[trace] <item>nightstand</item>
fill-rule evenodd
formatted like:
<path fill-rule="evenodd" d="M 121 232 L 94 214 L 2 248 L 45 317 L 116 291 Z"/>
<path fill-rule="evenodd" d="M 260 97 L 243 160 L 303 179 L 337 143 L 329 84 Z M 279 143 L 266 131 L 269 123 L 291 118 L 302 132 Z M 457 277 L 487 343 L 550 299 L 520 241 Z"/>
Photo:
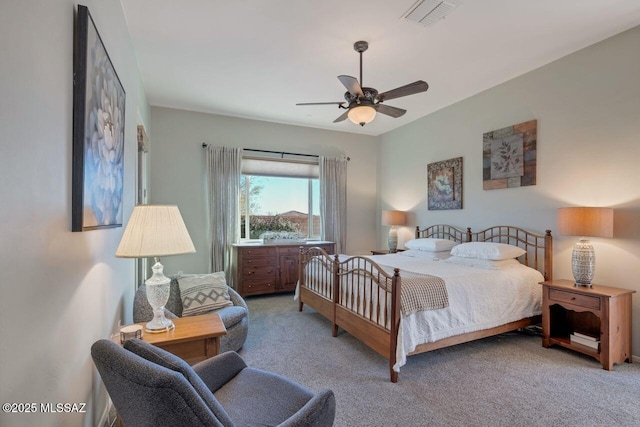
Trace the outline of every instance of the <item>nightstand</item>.
<path fill-rule="evenodd" d="M 371 254 L 374 255 L 385 255 L 390 253 L 388 249 L 381 249 L 379 250 L 371 250 Z M 403 249 L 397 249 L 396 253 L 397 252 L 402 252 L 405 250 Z"/>
<path fill-rule="evenodd" d="M 604 369 L 613 370 L 613 363 L 632 362 L 632 341 L 631 337 L 632 299 L 633 290 L 596 285 L 589 287 L 575 286 L 574 282 L 569 280 L 542 281 L 543 291 L 542 322 L 543 334 L 542 346 L 546 348 L 555 345 L 571 349 L 592 357 L 601 362 Z M 570 334 L 577 332 L 600 338 L 599 350 L 571 341 Z"/>
<path fill-rule="evenodd" d="M 220 352 L 220 337 L 228 333 L 218 313 L 207 313 L 205 314 L 172 319 L 175 325 L 174 329 L 165 332 L 155 333 L 143 332 L 142 340 L 161 348 L 179 357 L 188 363 L 193 364 L 214 356 Z M 113 340 L 120 344 L 119 333 Z M 147 322 L 137 323 L 143 327 Z"/>

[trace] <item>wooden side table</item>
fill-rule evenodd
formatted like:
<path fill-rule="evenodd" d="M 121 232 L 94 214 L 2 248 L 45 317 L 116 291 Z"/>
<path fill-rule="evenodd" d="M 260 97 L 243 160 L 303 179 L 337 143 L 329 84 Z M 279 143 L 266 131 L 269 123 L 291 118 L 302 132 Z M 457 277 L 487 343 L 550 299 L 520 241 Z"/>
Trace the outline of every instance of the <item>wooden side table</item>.
<path fill-rule="evenodd" d="M 542 346 L 546 348 L 552 345 L 558 345 L 590 356 L 601 362 L 604 369 L 613 370 L 613 363 L 632 362 L 632 323 L 632 294 L 636 291 L 597 285 L 589 287 L 575 286 L 574 282 L 569 280 L 542 281 L 543 291 L 542 324 L 543 336 Z M 571 341 L 570 333 L 579 332 L 600 338 L 600 349 L 595 349 Z"/>
<path fill-rule="evenodd" d="M 371 250 L 371 254 L 374 255 L 385 255 L 390 253 L 388 249 L 380 249 L 378 250 Z M 396 253 L 397 252 L 402 252 L 405 250 L 403 249 L 397 249 Z"/>
<path fill-rule="evenodd" d="M 194 364 L 198 362 L 214 356 L 218 354 L 220 350 L 220 336 L 226 335 L 226 329 L 220 317 L 217 313 L 209 313 L 202 315 L 185 317 L 171 320 L 175 323 L 175 328 L 167 332 L 155 333 L 150 333 L 143 330 L 143 340 L 161 348 L 181 358 L 190 364 Z M 113 339 L 119 343 L 119 336 Z M 144 326 L 147 322 L 137 323 Z"/>

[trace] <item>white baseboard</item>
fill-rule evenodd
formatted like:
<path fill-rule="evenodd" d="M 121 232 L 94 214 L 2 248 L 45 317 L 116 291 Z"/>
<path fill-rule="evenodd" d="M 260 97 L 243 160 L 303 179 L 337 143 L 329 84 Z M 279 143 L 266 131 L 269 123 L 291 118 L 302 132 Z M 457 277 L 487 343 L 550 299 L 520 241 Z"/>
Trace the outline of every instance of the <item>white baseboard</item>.
<path fill-rule="evenodd" d="M 640 356 L 638 356 L 632 355 L 632 361 L 636 363 L 640 363 Z"/>

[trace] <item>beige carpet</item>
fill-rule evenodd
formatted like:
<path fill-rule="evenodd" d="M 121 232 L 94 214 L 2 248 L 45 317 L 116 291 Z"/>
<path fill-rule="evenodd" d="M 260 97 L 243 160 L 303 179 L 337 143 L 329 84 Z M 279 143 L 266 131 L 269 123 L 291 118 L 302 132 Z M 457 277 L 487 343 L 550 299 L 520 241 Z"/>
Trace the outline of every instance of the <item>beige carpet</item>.
<path fill-rule="evenodd" d="M 511 333 L 411 357 L 401 370 L 399 383 L 393 384 L 388 381 L 387 361 L 343 331 L 336 339 L 332 337 L 329 322 L 307 307 L 300 313 L 290 294 L 285 295 L 247 298 L 250 314 L 249 336 L 241 354 L 249 365 L 285 375 L 315 391 L 328 386 L 335 392 L 337 404 L 336 426 L 640 426 L 640 363 L 616 365 L 613 372 L 604 371 L 596 360 L 566 350 L 542 348 L 540 337 L 519 333 Z"/>

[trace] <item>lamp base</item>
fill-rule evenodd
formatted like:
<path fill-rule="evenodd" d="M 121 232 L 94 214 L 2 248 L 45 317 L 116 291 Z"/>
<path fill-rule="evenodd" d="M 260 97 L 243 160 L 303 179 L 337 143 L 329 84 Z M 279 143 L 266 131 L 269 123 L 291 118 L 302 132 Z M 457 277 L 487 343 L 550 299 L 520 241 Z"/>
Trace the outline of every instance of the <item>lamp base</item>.
<path fill-rule="evenodd" d="M 168 319 L 163 316 L 162 319 L 156 319 L 154 316 L 154 319 L 145 325 L 145 331 L 151 333 L 160 333 L 168 331 L 174 329 L 175 327 L 174 323 L 169 319 Z"/>
<path fill-rule="evenodd" d="M 392 226 L 389 232 L 388 239 L 388 245 L 389 253 L 396 253 L 397 251 L 397 245 L 398 241 L 397 230 L 395 226 Z"/>
<path fill-rule="evenodd" d="M 595 253 L 592 245 L 589 240 L 583 237 L 574 246 L 572 254 L 572 271 L 575 281 L 575 286 L 582 286 L 591 287 L 591 283 L 595 272 Z"/>
<path fill-rule="evenodd" d="M 153 310 L 154 316 L 152 320 L 145 325 L 145 331 L 152 333 L 158 333 L 168 331 L 175 328 L 174 323 L 169 319 L 165 318 L 164 312 L 166 304 L 168 300 L 170 292 L 170 279 L 163 275 L 163 266 L 156 257 L 156 262 L 152 268 L 154 275 L 145 281 L 146 291 L 148 301 Z"/>

